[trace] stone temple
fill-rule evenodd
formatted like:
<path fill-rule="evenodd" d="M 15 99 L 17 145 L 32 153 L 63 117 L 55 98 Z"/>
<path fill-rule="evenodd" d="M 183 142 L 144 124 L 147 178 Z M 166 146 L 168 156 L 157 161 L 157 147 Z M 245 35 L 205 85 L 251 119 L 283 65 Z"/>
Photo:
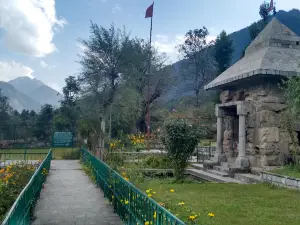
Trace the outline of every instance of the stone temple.
<path fill-rule="evenodd" d="M 291 140 L 287 132 L 282 125 L 281 120 L 282 113 L 287 107 L 284 96 L 284 94 L 279 85 L 284 78 L 300 75 L 300 37 L 284 25 L 279 22 L 275 17 L 248 47 L 245 52 L 245 56 L 210 83 L 204 87 L 207 90 L 213 89 L 221 91 L 220 96 L 221 104 L 216 105 L 217 129 L 217 149 L 213 160 L 209 162 L 218 164 L 226 162 L 236 168 L 264 167 L 282 165 L 292 148 Z M 300 136 L 296 129 L 294 134 Z"/>

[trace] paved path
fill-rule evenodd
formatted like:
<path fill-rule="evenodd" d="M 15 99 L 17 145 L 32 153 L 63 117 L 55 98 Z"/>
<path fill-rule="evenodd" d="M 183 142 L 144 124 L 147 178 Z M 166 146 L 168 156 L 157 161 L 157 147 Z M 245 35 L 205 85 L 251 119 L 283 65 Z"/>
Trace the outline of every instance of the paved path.
<path fill-rule="evenodd" d="M 94 185 L 81 169 L 81 166 L 78 161 L 56 160 L 52 160 L 50 173 L 45 184 L 45 188 L 42 191 L 35 210 L 35 219 L 32 225 L 112 225 L 119 225 L 123 224 L 116 213 L 114 213 L 112 207 L 104 197 L 102 191 Z"/>

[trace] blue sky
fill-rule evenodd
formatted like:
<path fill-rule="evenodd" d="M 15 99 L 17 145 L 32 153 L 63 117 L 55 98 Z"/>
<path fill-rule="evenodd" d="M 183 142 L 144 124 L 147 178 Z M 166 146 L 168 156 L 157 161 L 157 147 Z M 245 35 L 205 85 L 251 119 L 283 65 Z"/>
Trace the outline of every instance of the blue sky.
<path fill-rule="evenodd" d="M 89 25 L 91 20 L 99 25 L 107 27 L 112 23 L 121 28 L 125 25 L 127 30 L 134 36 L 149 38 L 150 19 L 144 18 L 146 8 L 151 4 L 152 0 L 19 0 L 0 0 L 0 80 L 6 81 L 19 76 L 26 76 L 36 77 L 57 90 L 61 90 L 64 84 L 64 79 L 70 75 L 75 75 L 79 70 L 80 66 L 77 62 L 81 49 L 77 42 L 77 38 L 87 38 L 89 34 Z M 153 44 L 162 52 L 166 52 L 170 58 L 170 62 L 178 59 L 175 47 L 181 43 L 182 37 L 188 30 L 206 26 L 210 32 L 210 39 L 214 39 L 223 29 L 230 33 L 245 27 L 259 19 L 258 8 L 262 0 L 174 0 L 155 0 L 153 31 Z M 300 0 L 276 0 L 276 6 L 278 10 L 289 10 L 293 8 L 300 8 Z"/>

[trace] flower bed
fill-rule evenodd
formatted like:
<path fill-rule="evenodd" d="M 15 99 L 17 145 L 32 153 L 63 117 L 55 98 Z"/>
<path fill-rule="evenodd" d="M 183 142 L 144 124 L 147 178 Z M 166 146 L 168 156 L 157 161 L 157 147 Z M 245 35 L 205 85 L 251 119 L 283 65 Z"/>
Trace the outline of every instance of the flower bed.
<path fill-rule="evenodd" d="M 4 168 L 0 169 L 0 222 L 3 220 L 5 215 L 9 210 L 18 196 L 26 185 L 32 176 L 37 167 L 40 165 L 40 162 L 37 163 L 32 165 L 26 164 L 9 165 Z M 43 174 L 46 175 L 48 171 L 44 170 L 43 169 Z"/>

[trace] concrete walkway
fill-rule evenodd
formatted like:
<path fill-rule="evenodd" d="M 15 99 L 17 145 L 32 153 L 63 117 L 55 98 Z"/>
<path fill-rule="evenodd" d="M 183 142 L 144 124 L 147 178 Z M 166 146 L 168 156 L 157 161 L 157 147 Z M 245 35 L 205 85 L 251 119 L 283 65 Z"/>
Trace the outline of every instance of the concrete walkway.
<path fill-rule="evenodd" d="M 119 225 L 123 224 L 116 213 L 114 213 L 112 207 L 104 197 L 102 191 L 94 185 L 81 169 L 81 166 L 78 161 L 57 160 L 53 160 L 51 164 L 51 170 L 36 206 L 35 211 L 33 225 L 112 225 Z"/>

